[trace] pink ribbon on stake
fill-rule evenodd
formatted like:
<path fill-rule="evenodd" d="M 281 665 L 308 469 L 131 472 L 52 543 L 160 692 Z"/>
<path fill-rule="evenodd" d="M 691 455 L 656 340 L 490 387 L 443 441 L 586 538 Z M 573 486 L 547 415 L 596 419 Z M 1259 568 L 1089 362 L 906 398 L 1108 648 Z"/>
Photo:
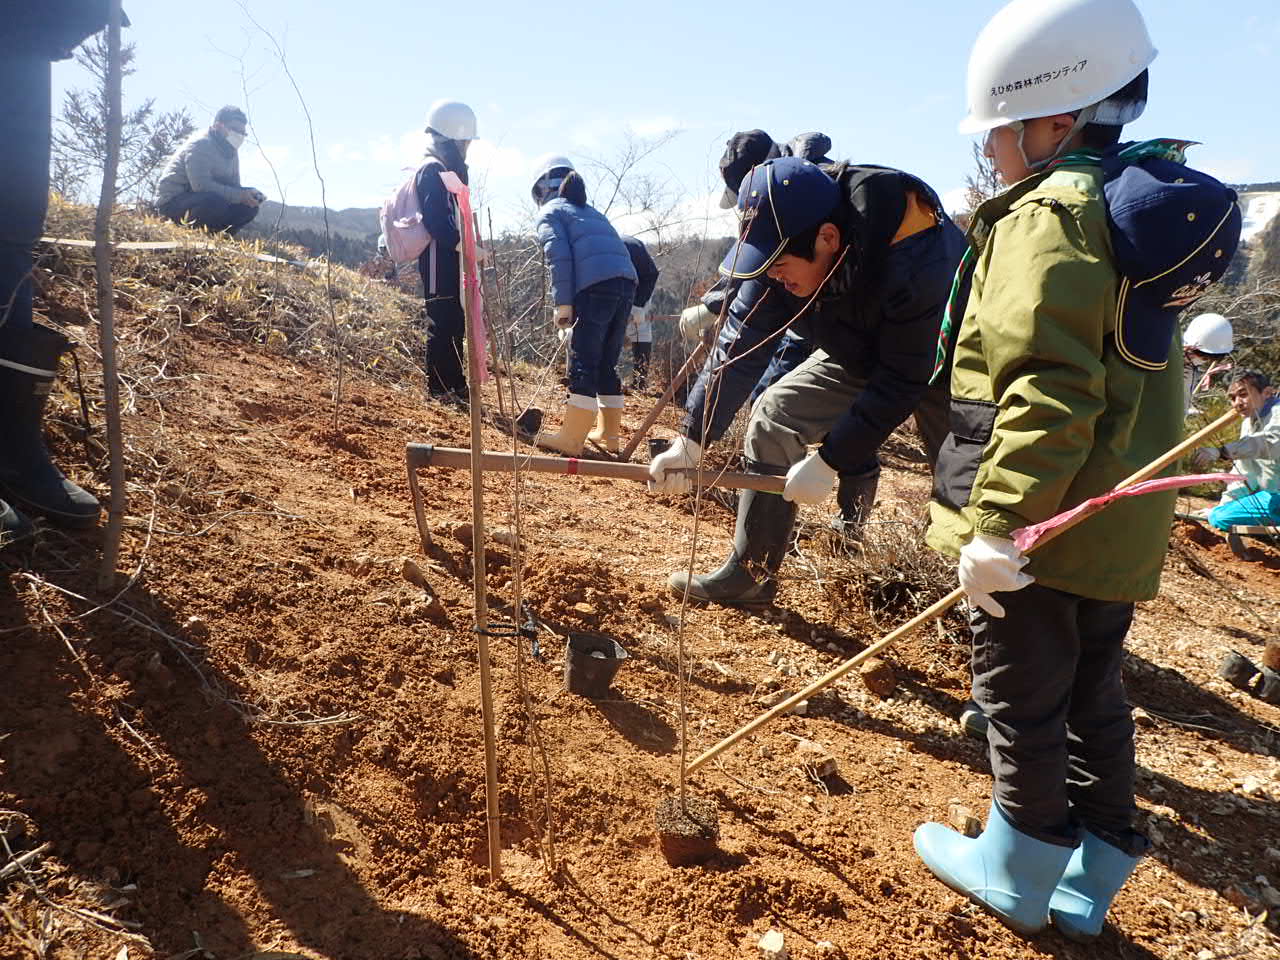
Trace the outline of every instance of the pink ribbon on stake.
<path fill-rule="evenodd" d="M 1224 483 L 1243 480 L 1242 476 L 1230 473 L 1213 473 L 1200 475 L 1181 476 L 1153 479 L 1112 491 L 1086 501 L 1045 521 L 1021 528 L 1013 533 L 1014 544 L 1025 553 L 1032 549 L 1052 531 L 1069 523 L 1074 524 L 1103 509 L 1117 499 L 1208 483 Z"/>
<path fill-rule="evenodd" d="M 487 358 L 487 331 L 484 320 L 482 288 L 478 264 L 477 243 L 468 185 L 463 183 L 456 173 L 446 170 L 439 173 L 445 187 L 454 197 L 458 206 L 458 215 L 464 266 L 465 288 L 463 292 L 468 301 L 468 315 L 472 320 L 468 335 L 471 339 L 470 348 L 479 361 L 475 364 L 480 382 L 486 382 L 489 377 Z"/>

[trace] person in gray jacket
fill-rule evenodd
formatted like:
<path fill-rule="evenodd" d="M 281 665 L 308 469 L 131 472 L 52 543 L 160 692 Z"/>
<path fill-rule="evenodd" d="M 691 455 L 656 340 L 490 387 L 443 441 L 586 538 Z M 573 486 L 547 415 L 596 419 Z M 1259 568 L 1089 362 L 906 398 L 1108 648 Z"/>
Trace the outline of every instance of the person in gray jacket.
<path fill-rule="evenodd" d="M 238 151 L 246 137 L 247 117 L 239 107 L 225 106 L 217 111 L 212 124 L 206 132 L 187 141 L 169 160 L 157 188 L 156 207 L 162 215 L 176 222 L 189 222 L 213 232 L 226 232 L 233 235 L 256 217 L 260 204 L 267 198 L 260 190 L 241 186 Z"/>

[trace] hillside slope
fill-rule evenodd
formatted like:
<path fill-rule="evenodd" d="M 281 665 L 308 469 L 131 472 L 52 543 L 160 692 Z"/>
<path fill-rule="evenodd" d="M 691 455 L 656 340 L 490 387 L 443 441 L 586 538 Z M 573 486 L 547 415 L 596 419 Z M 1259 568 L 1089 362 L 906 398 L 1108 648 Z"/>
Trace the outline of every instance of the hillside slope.
<path fill-rule="evenodd" d="M 542 762 L 530 737 L 511 638 L 493 641 L 506 884 L 487 885 L 483 761 L 469 571 L 470 484 L 466 472 L 422 472 L 435 555 L 421 558 L 405 483 L 405 442 L 467 446 L 466 418 L 421 401 L 413 374 L 411 308 L 343 273 L 342 321 L 353 355 L 334 427 L 332 344 L 317 338 L 328 322 L 306 276 L 247 272 L 236 257 L 173 256 L 119 262 L 131 507 L 118 585 L 96 591 L 97 535 L 49 532 L 32 552 L 0 555 L 0 729 L 1 860 L 50 845 L 0 884 L 0 956 L 172 958 L 717 958 L 756 957 L 755 940 L 770 927 L 785 932 L 791 955 L 886 959 L 1276 957 L 1275 925 L 1241 908 L 1260 874 L 1280 888 L 1280 713 L 1215 679 L 1216 660 L 1230 646 L 1258 659 L 1280 613 L 1280 552 L 1261 550 L 1247 563 L 1196 531 L 1176 529 L 1163 597 L 1140 608 L 1125 672 L 1139 716 L 1140 805 L 1156 846 L 1120 897 L 1101 942 L 1081 948 L 1052 933 L 1024 941 L 935 882 L 911 852 L 911 829 L 958 803 L 983 813 L 990 782 L 984 747 L 956 732 L 955 716 L 968 691 L 963 626 L 956 617 L 905 640 L 891 657 L 901 678 L 891 699 L 874 699 L 856 679 L 762 732 L 692 780 L 721 811 L 721 855 L 706 867 L 670 869 L 654 846 L 653 807 L 677 779 L 679 722 L 673 599 L 664 592 L 666 573 L 688 563 L 693 517 L 687 501 L 650 499 L 639 484 L 531 475 L 522 493 L 526 605 L 541 623 L 539 660 L 523 656 L 523 675 L 554 782 L 550 811 L 559 873 L 548 875 Z M 893 443 L 869 563 L 828 556 L 813 537 L 790 562 L 778 607 L 759 614 L 700 608 L 688 614 L 690 748 L 701 750 L 881 634 L 950 585 L 914 548 L 927 481 L 905 435 Z M 608 701 L 595 703 L 561 691 L 563 634 L 590 629 L 617 639 L 631 652 Z M 91 346 L 87 259 L 73 253 L 45 263 L 39 308 Z M 103 490 L 101 449 L 79 442 L 74 393 L 57 395 L 56 455 L 78 479 Z M 729 542 L 731 514 L 711 503 L 700 524 L 699 565 L 718 563 Z M 839 777 L 814 781 L 795 755 L 800 737 L 820 742 L 839 761 Z M 491 544 L 488 583 L 498 605 L 512 601 L 513 547 Z M 495 476 L 485 490 L 492 528 L 510 527 L 511 480 Z M 540 380 L 519 387 L 554 408 L 558 389 Z M 81 350 L 90 397 L 100 382 L 90 346 Z M 404 560 L 417 557 L 428 591 L 404 579 Z M 487 428 L 484 445 L 501 450 L 511 440 Z M 627 422 L 638 424 L 643 403 L 632 399 Z"/>

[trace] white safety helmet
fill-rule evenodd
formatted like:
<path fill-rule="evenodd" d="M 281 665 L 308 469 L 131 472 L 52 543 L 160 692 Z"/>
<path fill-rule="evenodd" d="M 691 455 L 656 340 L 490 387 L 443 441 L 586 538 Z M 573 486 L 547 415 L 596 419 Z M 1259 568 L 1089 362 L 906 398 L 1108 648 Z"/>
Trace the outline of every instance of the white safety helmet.
<path fill-rule="evenodd" d="M 539 158 L 533 166 L 531 195 L 536 203 L 541 203 L 544 197 L 559 188 L 565 173 L 577 169 L 567 156 L 555 154 L 546 154 Z"/>
<path fill-rule="evenodd" d="M 438 100 L 429 108 L 426 124 L 426 129 L 437 133 L 445 138 L 457 141 L 469 141 L 477 139 L 477 121 L 473 110 L 462 102 L 450 100 Z"/>
<path fill-rule="evenodd" d="M 1195 317 L 1188 325 L 1183 336 L 1184 348 L 1194 349 L 1207 355 L 1224 356 L 1232 352 L 1234 346 L 1232 324 L 1224 316 L 1214 313 L 1206 313 Z"/>
<path fill-rule="evenodd" d="M 979 35 L 970 57 L 967 76 L 967 115 L 960 125 L 961 134 L 981 133 L 1019 121 L 1079 111 L 1096 106 L 1101 108 L 1085 117 L 1084 121 L 1120 126 L 1137 119 L 1145 106 L 1145 99 L 1131 99 L 1108 110 L 1105 101 L 1139 77 L 1157 56 L 1142 15 L 1132 0 L 1014 0 L 998 12 Z"/>

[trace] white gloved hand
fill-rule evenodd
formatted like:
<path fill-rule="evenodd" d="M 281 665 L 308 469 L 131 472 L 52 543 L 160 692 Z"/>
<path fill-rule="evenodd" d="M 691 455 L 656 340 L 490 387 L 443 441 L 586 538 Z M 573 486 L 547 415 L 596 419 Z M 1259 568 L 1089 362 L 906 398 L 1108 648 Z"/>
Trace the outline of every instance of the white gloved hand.
<path fill-rule="evenodd" d="M 1002 618 L 1006 615 L 1003 606 L 992 598 L 993 593 L 1017 591 L 1034 582 L 1035 578 L 1021 571 L 1030 559 L 1011 540 L 977 533 L 960 551 L 959 580 L 970 601 L 994 617 Z"/>
<path fill-rule="evenodd" d="M 475 248 L 476 252 L 476 260 L 478 265 L 483 266 L 487 264 L 489 260 L 489 252 L 487 248 L 477 243 Z"/>
<path fill-rule="evenodd" d="M 1213 447 L 1202 447 L 1197 449 L 1193 457 L 1193 461 L 1196 467 L 1202 469 L 1209 467 L 1220 459 L 1220 449 Z"/>
<path fill-rule="evenodd" d="M 574 308 L 570 305 L 563 305 L 555 307 L 555 321 L 558 327 L 563 329 L 572 326 L 574 322 Z"/>
<path fill-rule="evenodd" d="M 782 496 L 786 500 L 794 503 L 814 505 L 824 502 L 832 493 L 837 475 L 837 471 L 828 465 L 818 452 L 814 451 L 803 460 L 798 462 L 791 467 L 786 476 L 786 481 Z"/>
<path fill-rule="evenodd" d="M 676 495 L 688 493 L 692 486 L 692 476 L 683 471 L 697 467 L 702 451 L 700 444 L 682 436 L 675 439 L 668 450 L 653 458 L 649 465 L 650 480 L 648 486 L 650 493 Z"/>
<path fill-rule="evenodd" d="M 636 323 L 640 323 L 644 321 L 647 315 L 647 308 L 637 305 L 633 305 L 631 309 L 631 320 Z"/>
<path fill-rule="evenodd" d="M 711 327 L 717 318 L 713 312 L 703 304 L 699 303 L 682 311 L 679 321 L 679 328 L 682 335 L 687 340 L 694 341 L 700 338 L 705 330 Z"/>

